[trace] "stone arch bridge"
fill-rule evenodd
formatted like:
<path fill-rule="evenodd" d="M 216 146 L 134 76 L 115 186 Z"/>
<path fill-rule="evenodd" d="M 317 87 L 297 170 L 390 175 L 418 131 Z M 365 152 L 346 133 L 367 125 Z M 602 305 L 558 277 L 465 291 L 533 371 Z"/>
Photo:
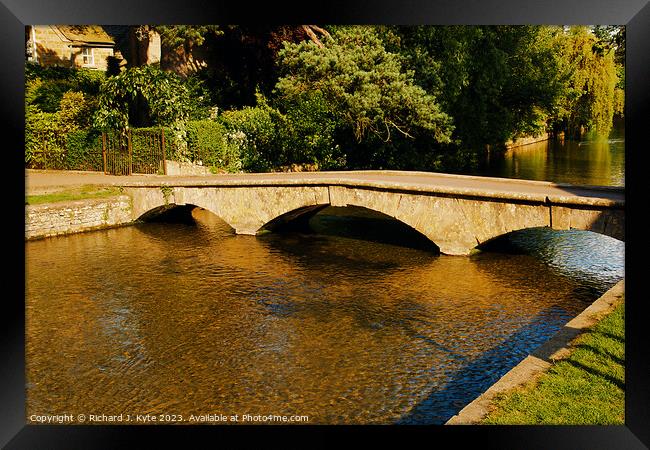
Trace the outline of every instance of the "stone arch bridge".
<path fill-rule="evenodd" d="M 466 255 L 477 246 L 506 233 L 530 227 L 550 227 L 563 230 L 570 229 L 588 230 L 624 240 L 624 192 L 622 188 L 580 186 L 520 180 L 414 172 L 384 171 L 349 172 L 288 173 L 221 175 L 197 177 L 142 177 L 119 183 L 132 198 L 132 220 L 144 219 L 177 206 L 192 205 L 209 210 L 224 220 L 239 234 L 255 234 L 264 229 L 274 229 L 280 225 L 305 220 L 326 206 L 359 206 L 388 215 L 414 228 L 435 243 L 443 254 Z"/>

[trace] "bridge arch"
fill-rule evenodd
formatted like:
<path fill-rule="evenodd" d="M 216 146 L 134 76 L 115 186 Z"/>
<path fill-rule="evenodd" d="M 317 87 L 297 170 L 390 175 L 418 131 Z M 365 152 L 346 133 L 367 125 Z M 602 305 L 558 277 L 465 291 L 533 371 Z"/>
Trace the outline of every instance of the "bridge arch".
<path fill-rule="evenodd" d="M 527 227 L 497 236 L 482 243 L 476 248 L 482 251 L 492 251 L 510 253 L 518 253 L 522 251 L 530 251 L 535 252 L 549 245 L 553 246 L 558 245 L 565 247 L 564 243 L 569 242 L 577 236 L 580 236 L 580 243 L 586 242 L 589 243 L 585 248 L 581 248 L 570 250 L 571 253 L 579 253 L 589 251 L 590 245 L 598 247 L 597 252 L 600 247 L 610 249 L 615 248 L 625 243 L 620 239 L 597 231 L 585 229 L 581 230 L 577 229 L 564 230 L 554 229 L 550 227 Z M 560 253 L 567 252 L 567 249 L 558 248 L 551 253 Z"/>
<path fill-rule="evenodd" d="M 331 227 L 325 223 L 320 224 L 317 231 L 329 234 L 334 234 L 366 240 L 430 250 L 436 253 L 440 251 L 438 246 L 426 236 L 408 224 L 404 222 L 379 211 L 356 205 L 348 205 L 344 207 L 336 207 L 338 211 L 333 213 L 333 217 L 340 215 L 346 217 L 345 227 L 340 229 Z M 288 212 L 272 220 L 259 230 L 280 231 L 311 231 L 312 227 L 309 222 L 314 216 L 332 205 L 326 204 L 302 207 Z M 359 226 L 365 227 L 362 231 Z"/>
<path fill-rule="evenodd" d="M 468 255 L 476 247 L 499 236 L 521 229 L 537 227 L 551 227 L 555 229 L 580 229 L 594 231 L 624 240 L 624 210 L 620 207 L 602 207 L 588 199 L 582 199 L 582 203 L 551 203 L 546 196 L 529 197 L 512 195 L 505 197 L 494 194 L 480 196 L 461 192 L 447 193 L 415 188 L 408 190 L 367 185 L 317 184 L 286 184 L 269 185 L 221 185 L 141 186 L 129 188 L 133 201 L 133 216 L 136 220 L 149 211 L 164 205 L 195 205 L 213 213 L 222 219 L 239 234 L 255 235 L 261 230 L 276 227 L 296 220 L 303 221 L 326 206 L 356 206 L 379 212 L 402 222 L 425 236 L 439 248 L 441 253 L 452 255 Z"/>
<path fill-rule="evenodd" d="M 228 224 L 216 213 L 200 206 L 192 204 L 181 204 L 169 203 L 155 207 L 141 215 L 137 220 L 145 222 L 158 222 L 181 223 L 192 224 L 197 222 L 197 221 L 192 212 L 197 209 L 206 211 L 219 221 L 225 223 L 231 229 L 233 233 L 235 232 L 234 228 Z"/>

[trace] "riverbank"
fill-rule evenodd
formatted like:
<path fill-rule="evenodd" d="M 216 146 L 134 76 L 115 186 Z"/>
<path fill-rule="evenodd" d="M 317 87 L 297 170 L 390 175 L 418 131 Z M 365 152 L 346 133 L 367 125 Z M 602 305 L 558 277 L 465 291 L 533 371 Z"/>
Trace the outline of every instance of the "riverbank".
<path fill-rule="evenodd" d="M 624 391 L 624 279 L 600 297 L 580 314 L 570 321 L 554 336 L 448 421 L 449 425 L 482 424 L 623 424 Z"/>
<path fill-rule="evenodd" d="M 536 136 L 529 136 L 518 138 L 514 140 L 510 140 L 505 143 L 505 147 L 508 149 L 511 149 L 528 145 L 534 143 L 550 140 L 551 134 L 546 132 Z"/>
<path fill-rule="evenodd" d="M 120 184 L 132 180 L 134 176 L 115 176 L 93 171 L 63 171 L 27 169 L 25 181 L 26 188 L 25 211 L 25 240 L 32 240 L 117 227 L 127 225 L 133 222 L 131 215 L 132 205 L 131 198 L 123 193 Z M 165 177 L 157 175 L 143 175 L 136 178 L 142 180 Z"/>
<path fill-rule="evenodd" d="M 622 302 L 619 306 L 594 327 L 583 334 L 572 344 L 573 352 L 569 357 L 558 362 L 536 381 L 512 392 L 496 397 L 493 408 L 483 422 L 485 424 L 499 424 L 598 425 L 624 425 L 625 381 L 625 341 L 624 324 L 625 306 Z"/>

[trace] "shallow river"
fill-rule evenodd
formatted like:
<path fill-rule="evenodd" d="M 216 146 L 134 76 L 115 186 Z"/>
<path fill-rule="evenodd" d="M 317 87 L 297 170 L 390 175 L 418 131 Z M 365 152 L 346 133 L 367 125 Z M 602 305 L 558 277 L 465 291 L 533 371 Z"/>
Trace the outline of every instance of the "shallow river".
<path fill-rule="evenodd" d="M 311 220 L 314 232 L 236 236 L 226 224 L 206 210 L 194 209 L 195 224 L 150 223 L 26 243 L 27 371 L 28 414 L 171 414 L 187 423 L 190 415 L 213 414 L 242 415 L 307 415 L 310 423 L 444 423 L 624 275 L 624 243 L 588 232 L 535 229 L 511 234 L 496 247 L 472 257 L 439 256 L 402 224 L 374 216 L 365 210 L 328 208 Z"/>

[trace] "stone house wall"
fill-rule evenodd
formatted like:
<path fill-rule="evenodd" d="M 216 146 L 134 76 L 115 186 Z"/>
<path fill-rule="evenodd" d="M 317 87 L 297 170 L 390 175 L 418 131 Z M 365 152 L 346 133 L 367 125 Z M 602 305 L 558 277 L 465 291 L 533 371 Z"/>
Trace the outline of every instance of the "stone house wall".
<path fill-rule="evenodd" d="M 68 39 L 53 26 L 49 25 L 37 25 L 32 27 L 34 32 L 29 39 L 35 39 L 34 47 L 37 62 L 43 66 L 84 67 L 100 70 L 106 70 L 107 64 L 106 58 L 114 54 L 112 46 L 87 44 L 83 46 L 77 42 L 74 43 Z M 85 66 L 81 55 L 83 47 L 91 48 L 94 56 L 94 64 Z"/>

